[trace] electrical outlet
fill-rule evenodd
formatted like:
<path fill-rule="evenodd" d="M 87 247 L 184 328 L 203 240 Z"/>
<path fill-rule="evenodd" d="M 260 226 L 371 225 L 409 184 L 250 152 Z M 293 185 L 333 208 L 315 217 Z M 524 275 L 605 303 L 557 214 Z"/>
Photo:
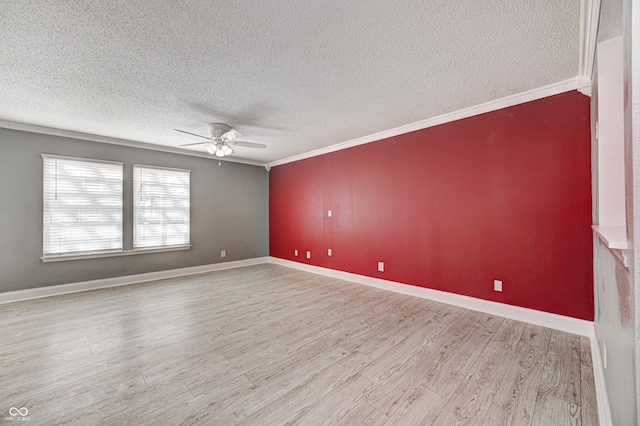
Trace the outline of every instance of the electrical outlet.
<path fill-rule="evenodd" d="M 296 250 L 298 249 L 294 250 L 294 254 L 297 258 L 298 254 L 298 250 Z"/>
<path fill-rule="evenodd" d="M 502 292 L 503 286 L 503 284 L 501 280 L 494 280 L 494 291 L 501 292 Z"/>
<path fill-rule="evenodd" d="M 307 251 L 306 254 L 307 259 L 310 259 L 311 257 L 311 252 L 309 251 Z"/>
<path fill-rule="evenodd" d="M 332 217 L 332 210 L 328 210 L 327 215 L 329 216 L 327 217 Z"/>
<path fill-rule="evenodd" d="M 223 258 L 227 257 L 226 256 L 226 250 L 221 250 L 220 256 Z"/>
<path fill-rule="evenodd" d="M 329 248 L 328 251 L 328 255 L 329 257 L 332 256 L 332 249 Z"/>
<path fill-rule="evenodd" d="M 384 272 L 384 262 L 378 262 L 378 271 L 380 272 Z"/>

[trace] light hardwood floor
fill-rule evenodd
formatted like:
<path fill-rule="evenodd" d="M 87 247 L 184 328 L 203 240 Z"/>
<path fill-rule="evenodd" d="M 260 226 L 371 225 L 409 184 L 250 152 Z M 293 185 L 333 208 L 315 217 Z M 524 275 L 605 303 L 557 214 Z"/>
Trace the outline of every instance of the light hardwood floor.
<path fill-rule="evenodd" d="M 0 337 L 2 341 L 0 365 L 0 424 L 27 424 L 9 419 L 11 407 L 28 409 L 29 424 L 125 425 L 130 424 L 167 425 L 189 424 L 306 425 L 333 424 L 410 425 L 594 425 L 598 420 L 589 339 L 503 318 L 273 265 L 261 265 L 182 278 L 0 305 Z"/>

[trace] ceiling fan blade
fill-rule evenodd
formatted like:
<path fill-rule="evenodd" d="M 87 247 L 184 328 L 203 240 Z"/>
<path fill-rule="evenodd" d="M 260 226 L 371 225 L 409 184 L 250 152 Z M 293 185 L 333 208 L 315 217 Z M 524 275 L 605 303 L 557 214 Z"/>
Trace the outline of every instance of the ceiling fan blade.
<path fill-rule="evenodd" d="M 182 147 L 186 146 L 189 146 L 205 144 L 212 143 L 210 142 L 195 142 L 197 143 L 193 143 L 178 145 Z"/>
<path fill-rule="evenodd" d="M 238 137 L 243 135 L 239 131 L 232 129 L 225 133 L 220 136 L 221 139 L 228 141 L 232 141 Z"/>
<path fill-rule="evenodd" d="M 183 133 L 203 138 L 210 140 L 211 140 L 211 138 L 193 133 L 177 129 L 174 128 L 173 130 Z"/>
<path fill-rule="evenodd" d="M 267 145 L 258 143 L 241 141 L 233 141 L 229 144 L 243 147 L 256 148 L 263 149 L 267 147 L 265 146 Z"/>

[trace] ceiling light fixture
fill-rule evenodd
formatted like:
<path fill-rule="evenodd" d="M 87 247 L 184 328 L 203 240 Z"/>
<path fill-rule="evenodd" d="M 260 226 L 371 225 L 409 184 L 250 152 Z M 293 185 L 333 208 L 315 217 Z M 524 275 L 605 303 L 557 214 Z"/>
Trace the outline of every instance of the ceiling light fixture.
<path fill-rule="evenodd" d="M 267 146 L 259 143 L 240 141 L 235 139 L 243 134 L 238 131 L 233 129 L 228 125 L 220 123 L 212 123 L 210 126 L 211 136 L 204 136 L 178 129 L 173 129 L 179 132 L 206 139 L 209 141 L 205 142 L 200 142 L 184 144 L 179 146 L 188 146 L 206 144 L 205 148 L 207 152 L 220 158 L 233 154 L 234 151 L 231 145 L 252 148 L 259 148 L 263 149 Z"/>
<path fill-rule="evenodd" d="M 235 152 L 230 146 L 223 142 L 218 142 L 208 145 L 206 148 L 207 152 L 216 156 L 217 157 L 222 158 Z"/>

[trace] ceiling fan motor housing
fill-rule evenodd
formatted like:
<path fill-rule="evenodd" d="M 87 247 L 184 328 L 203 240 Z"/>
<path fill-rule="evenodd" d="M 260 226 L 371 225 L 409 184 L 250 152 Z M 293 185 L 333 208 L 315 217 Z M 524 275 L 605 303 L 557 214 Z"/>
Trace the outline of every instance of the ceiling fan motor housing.
<path fill-rule="evenodd" d="M 231 127 L 225 124 L 221 123 L 211 123 L 210 126 L 212 138 L 217 139 L 221 137 L 224 134 L 230 131 Z"/>

